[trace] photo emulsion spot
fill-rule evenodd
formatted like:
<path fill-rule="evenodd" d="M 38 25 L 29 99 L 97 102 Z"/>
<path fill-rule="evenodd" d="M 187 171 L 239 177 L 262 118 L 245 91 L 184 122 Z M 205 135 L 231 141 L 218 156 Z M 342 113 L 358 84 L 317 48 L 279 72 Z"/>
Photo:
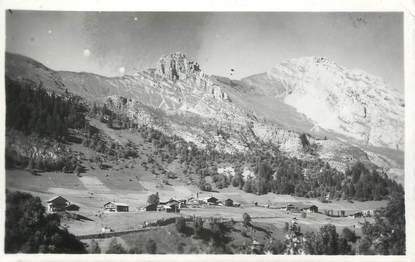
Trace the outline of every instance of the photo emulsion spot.
<path fill-rule="evenodd" d="M 404 183 L 404 114 L 405 108 L 404 77 L 403 12 L 125 12 L 5 10 L 6 29 L 5 78 L 6 125 L 5 130 L 5 253 L 126 254 L 248 254 L 263 255 L 406 255 Z"/>

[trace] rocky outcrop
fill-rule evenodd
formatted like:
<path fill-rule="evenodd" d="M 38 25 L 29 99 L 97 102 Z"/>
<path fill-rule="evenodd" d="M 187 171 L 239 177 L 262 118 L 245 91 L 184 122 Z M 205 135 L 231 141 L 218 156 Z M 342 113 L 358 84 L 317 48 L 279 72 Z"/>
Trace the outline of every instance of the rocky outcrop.
<path fill-rule="evenodd" d="M 362 141 L 368 144 L 400 148 L 403 142 L 403 103 L 397 94 L 386 88 L 381 80 L 355 70 L 348 70 L 325 59 L 317 58 L 308 58 L 287 60 L 265 74 L 258 75 L 246 82 L 226 81 L 203 73 L 199 65 L 180 53 L 175 53 L 161 58 L 155 70 L 146 70 L 130 76 L 111 78 L 86 73 L 58 72 L 38 66 L 44 72 L 32 67 L 37 64 L 28 58 L 22 59 L 18 56 L 6 58 L 20 61 L 7 61 L 6 66 L 7 75 L 13 78 L 18 78 L 20 68 L 26 68 L 25 77 L 37 79 L 41 78 L 50 90 L 62 90 L 63 85 L 70 92 L 83 97 L 86 101 L 104 103 L 112 110 L 126 115 L 136 124 L 150 126 L 169 135 L 177 135 L 201 148 L 208 148 L 227 153 L 245 152 L 249 149 L 248 144 L 260 141 L 277 145 L 281 151 L 293 157 L 305 159 L 320 157 L 340 170 L 357 160 L 368 161 L 367 155 L 359 148 L 350 145 L 350 141 L 337 139 L 320 140 L 309 137 L 311 143 L 316 145 L 315 155 L 305 152 L 299 138 L 300 134 L 311 129 L 317 133 L 324 129 L 330 129 L 337 133 Z M 304 114 L 315 122 L 306 131 L 302 130 L 305 117 L 297 111 Z M 281 115 L 274 121 L 270 121 L 267 115 Z M 22 62 L 30 65 L 19 66 Z M 264 105 L 252 106 L 263 102 Z"/>
<path fill-rule="evenodd" d="M 53 170 L 57 170 L 55 169 L 64 165 L 70 166 L 71 162 L 79 160 L 79 155 L 73 152 L 63 144 L 47 138 L 41 138 L 35 135 L 27 136 L 18 131 L 12 130 L 8 130 L 6 134 L 6 155 L 8 159 L 12 159 L 16 163 L 22 165 L 26 165 L 30 160 L 43 166 L 40 169 Z"/>
<path fill-rule="evenodd" d="M 161 57 L 157 65 L 157 73 L 169 79 L 174 81 L 179 80 L 183 80 L 193 76 L 198 77 L 202 77 L 203 73 L 198 63 L 194 61 L 187 58 L 185 54 L 179 53 L 175 53 Z"/>

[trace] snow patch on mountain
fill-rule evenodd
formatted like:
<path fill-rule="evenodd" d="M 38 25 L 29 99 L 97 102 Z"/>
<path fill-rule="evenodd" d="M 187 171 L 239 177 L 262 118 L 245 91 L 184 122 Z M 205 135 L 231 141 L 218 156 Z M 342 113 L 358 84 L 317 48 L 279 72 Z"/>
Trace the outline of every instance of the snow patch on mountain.
<path fill-rule="evenodd" d="M 282 95 L 284 102 L 296 108 L 299 112 L 304 114 L 324 129 L 330 130 L 364 142 L 365 144 L 402 150 L 404 141 L 403 133 L 404 125 L 404 100 L 398 92 L 386 86 L 380 78 L 368 74 L 361 70 L 350 70 L 322 57 L 306 57 L 287 60 L 277 65 L 267 72 L 267 76 L 275 82 L 279 82 L 285 89 Z"/>

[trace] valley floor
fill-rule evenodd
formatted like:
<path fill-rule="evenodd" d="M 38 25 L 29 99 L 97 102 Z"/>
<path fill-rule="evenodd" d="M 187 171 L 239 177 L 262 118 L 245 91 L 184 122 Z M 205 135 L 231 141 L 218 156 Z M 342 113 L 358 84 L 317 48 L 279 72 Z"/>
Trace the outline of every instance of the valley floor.
<path fill-rule="evenodd" d="M 123 176 L 117 175 L 117 171 L 111 172 L 112 179 L 108 180 L 107 172 L 93 170 L 79 177 L 73 174 L 66 174 L 59 172 L 46 172 L 36 176 L 24 170 L 6 170 L 6 189 L 11 190 L 25 191 L 39 197 L 46 207 L 46 201 L 55 196 L 59 195 L 80 206 L 79 215 L 80 220 L 70 219 L 65 219 L 61 222 L 72 233 L 76 235 L 96 234 L 101 232 L 102 227 L 106 226 L 111 228 L 116 232 L 120 231 L 137 230 L 146 222 L 153 222 L 159 219 L 180 216 L 221 217 L 241 221 L 243 213 L 248 213 L 254 221 L 273 225 L 283 229 L 284 223 L 296 218 L 303 231 L 317 231 L 322 225 L 330 223 L 335 225 L 339 233 L 345 226 L 354 229 L 359 235 L 361 223 L 365 221 L 372 222 L 373 218 L 331 217 L 324 215 L 324 210 L 333 210 L 336 215 L 338 210 L 345 210 L 347 215 L 364 210 L 373 210 L 386 206 L 387 201 L 371 201 L 361 202 L 333 201 L 329 203 L 322 203 L 317 200 L 276 194 L 257 195 L 246 193 L 231 187 L 216 193 L 207 193 L 199 194 L 200 198 L 212 195 L 221 200 L 230 198 L 237 202 L 241 203 L 241 207 L 210 206 L 199 208 L 182 208 L 180 213 L 176 214 L 163 212 L 148 212 L 139 210 L 146 205 L 148 195 L 158 191 L 162 201 L 172 198 L 183 199 L 195 196 L 198 191 L 196 187 L 182 185 L 178 180 L 174 185 L 155 188 L 154 183 L 150 177 L 142 177 L 137 181 L 134 170 L 124 171 Z M 265 204 L 274 207 L 281 207 L 294 202 L 317 205 L 320 213 L 307 213 L 307 218 L 302 218 L 300 213 L 288 212 L 282 209 L 265 208 Z M 130 213 L 111 213 L 103 212 L 103 205 L 110 201 L 122 202 L 130 205 Z M 258 206 L 253 205 L 256 201 Z"/>

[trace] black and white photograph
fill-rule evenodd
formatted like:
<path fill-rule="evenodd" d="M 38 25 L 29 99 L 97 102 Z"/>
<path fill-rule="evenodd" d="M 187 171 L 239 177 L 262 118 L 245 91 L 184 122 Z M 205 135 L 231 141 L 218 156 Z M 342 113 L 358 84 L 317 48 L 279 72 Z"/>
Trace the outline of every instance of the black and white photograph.
<path fill-rule="evenodd" d="M 409 174 L 405 172 L 405 139 L 413 135 L 406 132 L 405 68 L 404 11 L 227 11 L 57 10 L 11 9 L 3 9 L 5 22 L 4 75 L 4 210 L 4 254 L 118 254 L 141 255 L 147 254 L 262 255 L 382 255 L 406 256 L 408 251 L 405 188 Z"/>

